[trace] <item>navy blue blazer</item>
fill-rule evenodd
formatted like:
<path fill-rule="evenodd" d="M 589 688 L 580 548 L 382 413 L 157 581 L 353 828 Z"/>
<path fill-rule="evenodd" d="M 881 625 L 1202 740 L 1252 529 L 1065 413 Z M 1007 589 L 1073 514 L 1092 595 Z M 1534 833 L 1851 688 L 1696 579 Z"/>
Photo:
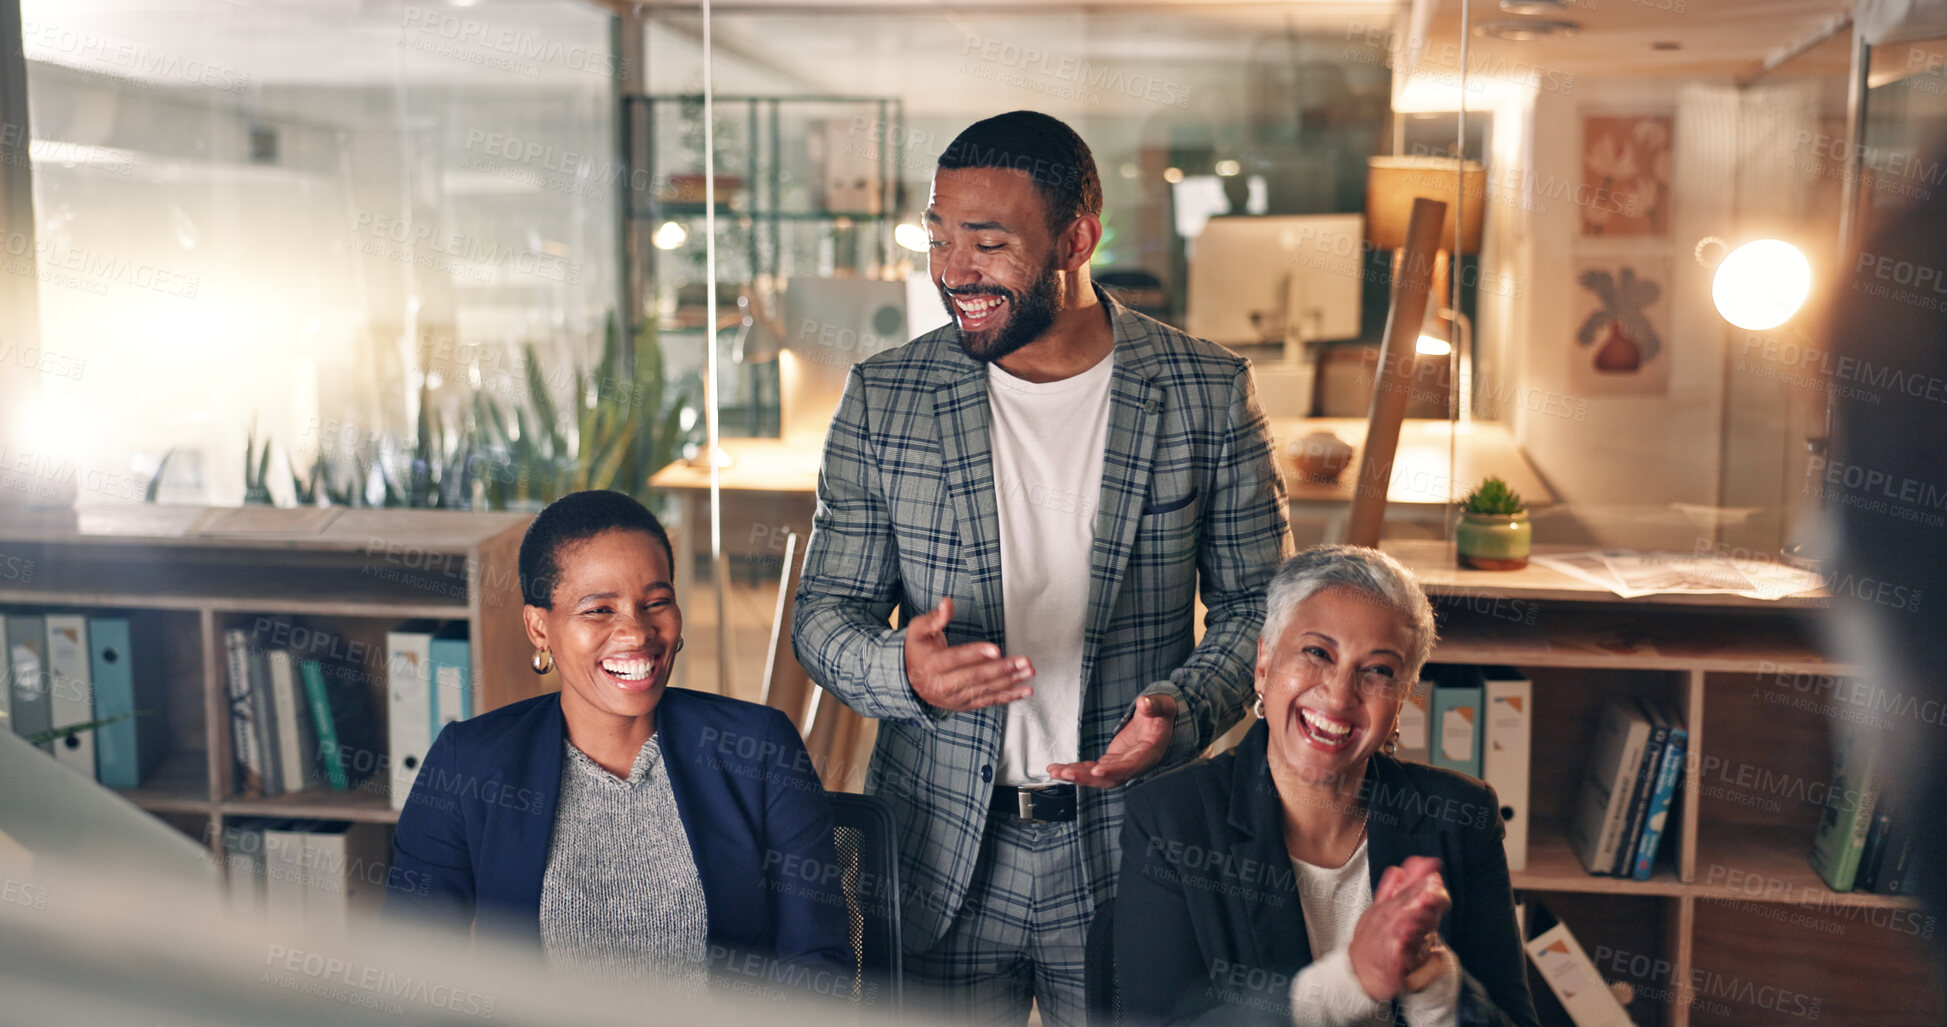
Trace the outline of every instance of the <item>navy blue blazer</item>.
<path fill-rule="evenodd" d="M 1313 960 L 1293 867 L 1284 838 L 1282 806 L 1267 764 L 1268 729 L 1260 720 L 1232 751 L 1138 785 L 1128 795 L 1122 842 L 1122 866 L 1112 924 L 1115 967 L 1124 1011 L 1136 1023 L 1254 1023 L 1290 1027 L 1290 981 Z M 1463 973 L 1458 1023 L 1533 1026 L 1537 1021 L 1526 979 L 1525 955 L 1516 928 L 1498 801 L 1490 787 L 1464 774 L 1374 755 L 1361 785 L 1368 812 L 1368 858 L 1374 891 L 1384 870 L 1415 854 L 1437 858 L 1453 903 L 1439 926 L 1442 938 L 1458 957 Z"/>
<path fill-rule="evenodd" d="M 802 742 L 787 718 L 777 710 L 715 695 L 672 688 L 665 691 L 654 711 L 662 755 L 705 897 L 712 969 L 785 979 L 778 966 L 830 970 L 849 980 L 852 961 L 829 803 Z M 539 946 L 540 897 L 560 788 L 566 730 L 558 693 L 548 693 L 445 726 L 429 750 L 395 830 L 385 914 L 437 920 L 462 928 L 472 923 Z"/>

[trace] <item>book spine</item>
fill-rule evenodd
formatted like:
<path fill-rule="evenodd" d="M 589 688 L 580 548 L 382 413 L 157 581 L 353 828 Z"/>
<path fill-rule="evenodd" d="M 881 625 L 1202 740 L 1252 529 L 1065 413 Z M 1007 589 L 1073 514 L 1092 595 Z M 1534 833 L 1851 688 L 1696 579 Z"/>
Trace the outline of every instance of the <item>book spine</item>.
<path fill-rule="evenodd" d="M 1885 802 L 1876 804 L 1881 808 L 1876 811 L 1862 847 L 1859 866 L 1855 876 L 1854 889 L 1861 892 L 1874 892 L 1879 878 L 1879 865 L 1891 825 L 1891 816 L 1884 808 Z"/>
<path fill-rule="evenodd" d="M 1667 827 L 1668 818 L 1687 755 L 1687 730 L 1674 727 L 1666 744 L 1642 837 L 1635 853 L 1632 875 L 1637 881 L 1648 881 L 1653 874 L 1656 854 Z"/>
<path fill-rule="evenodd" d="M 289 789 L 283 778 L 276 723 L 276 710 L 272 695 L 267 655 L 262 649 L 246 648 L 246 662 L 250 691 L 255 746 L 260 754 L 264 794 L 268 796 L 281 795 Z"/>
<path fill-rule="evenodd" d="M 1652 728 L 1631 789 L 1631 798 L 1611 870 L 1613 876 L 1628 877 L 1633 875 L 1636 850 L 1640 844 L 1656 779 L 1660 773 L 1662 757 L 1670 734 L 1668 724 L 1652 721 Z"/>
<path fill-rule="evenodd" d="M 1621 756 L 1615 766 L 1606 770 L 1609 776 L 1606 782 L 1608 798 L 1591 872 L 1604 875 L 1611 871 L 1629 808 L 1631 783 L 1639 765 L 1647 738 L 1647 724 L 1639 732 L 1635 726 L 1626 725 L 1627 740 Z"/>
<path fill-rule="evenodd" d="M 252 698 L 247 634 L 240 630 L 230 630 L 225 634 L 228 663 L 228 693 L 235 761 L 238 776 L 237 793 L 246 797 L 260 797 L 264 796 L 263 755 L 257 746 L 256 709 Z"/>
<path fill-rule="evenodd" d="M 331 710 L 328 692 L 319 662 L 305 659 L 300 665 L 300 671 L 311 712 L 327 782 L 333 790 L 346 790 L 350 787 L 341 757 L 335 723 Z"/>

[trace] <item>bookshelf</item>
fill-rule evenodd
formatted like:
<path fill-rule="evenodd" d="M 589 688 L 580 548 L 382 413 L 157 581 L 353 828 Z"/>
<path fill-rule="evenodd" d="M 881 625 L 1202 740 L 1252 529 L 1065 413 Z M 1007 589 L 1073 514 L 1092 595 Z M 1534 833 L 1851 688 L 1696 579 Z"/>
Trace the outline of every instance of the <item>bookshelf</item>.
<path fill-rule="evenodd" d="M 1732 596 L 1655 596 L 1626 600 L 1538 566 L 1510 573 L 1459 570 L 1444 542 L 1386 542 L 1383 547 L 1412 569 L 1436 604 L 1442 634 L 1433 661 L 1512 665 L 1534 681 L 1528 866 L 1511 874 L 1516 891 L 1537 893 L 1572 929 L 1606 978 L 1630 985 L 1629 1013 L 1639 1026 L 1799 1022 L 1815 998 L 1817 1019 L 1834 1023 L 1931 1024 L 1942 1022 L 1947 1006 L 1930 976 L 1927 939 L 1937 931 L 1912 897 L 1833 892 L 1810 867 L 1809 854 L 1830 769 L 1832 716 L 1872 716 L 1816 699 L 1821 686 L 1857 671 L 1823 652 L 1813 615 L 1831 601 L 1815 595 L 1769 603 Z M 1615 694 L 1661 698 L 1683 713 L 1691 735 L 1681 798 L 1651 881 L 1589 876 L 1571 850 L 1564 830 L 1603 699 Z"/>
<path fill-rule="evenodd" d="M 383 770 L 350 791 L 314 790 L 255 799 L 235 795 L 224 631 L 238 627 L 252 632 L 257 644 L 358 654 L 383 743 L 387 710 L 383 669 L 385 631 L 416 618 L 468 624 L 475 711 L 485 711 L 537 693 L 544 683 L 530 673 L 518 583 L 518 548 L 531 515 L 417 510 L 222 508 L 162 505 L 82 508 L 71 527 L 0 526 L 0 552 L 31 565 L 31 573 L 0 582 L 0 610 L 49 609 L 128 613 L 137 654 L 157 676 L 169 741 L 168 753 L 139 789 L 119 790 L 129 801 L 203 838 L 219 861 L 226 818 L 267 817 L 395 823 Z"/>

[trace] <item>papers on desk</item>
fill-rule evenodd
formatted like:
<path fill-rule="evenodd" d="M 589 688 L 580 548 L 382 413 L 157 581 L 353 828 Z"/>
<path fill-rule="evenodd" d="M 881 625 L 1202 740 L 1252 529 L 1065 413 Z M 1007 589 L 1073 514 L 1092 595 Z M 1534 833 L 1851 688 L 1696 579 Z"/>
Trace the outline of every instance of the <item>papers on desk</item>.
<path fill-rule="evenodd" d="M 1767 561 L 1726 559 L 1687 554 L 1616 549 L 1532 556 L 1533 562 L 1627 598 L 1656 594 L 1732 594 L 1752 599 L 1773 600 L 1820 589 L 1824 583 L 1817 573 Z"/>

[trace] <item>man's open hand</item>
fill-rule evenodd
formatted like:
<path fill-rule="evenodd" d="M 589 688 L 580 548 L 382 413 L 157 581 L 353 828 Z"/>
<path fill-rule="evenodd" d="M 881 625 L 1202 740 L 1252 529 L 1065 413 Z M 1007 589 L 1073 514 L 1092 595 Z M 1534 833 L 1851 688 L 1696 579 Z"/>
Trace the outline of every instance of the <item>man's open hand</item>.
<path fill-rule="evenodd" d="M 1033 692 L 1025 683 L 1035 674 L 1027 657 L 1004 657 L 997 646 L 983 642 L 949 646 L 943 632 L 952 619 L 953 601 L 947 597 L 938 607 L 911 620 L 905 629 L 904 658 L 907 681 L 920 699 L 935 707 L 956 712 L 964 712 L 1023 699 Z"/>
<path fill-rule="evenodd" d="M 1049 765 L 1048 773 L 1056 779 L 1090 787 L 1107 788 L 1117 786 L 1157 765 L 1167 752 L 1173 733 L 1177 707 L 1174 698 L 1163 694 L 1153 694 L 1140 697 L 1133 717 L 1117 734 L 1099 760 Z"/>

